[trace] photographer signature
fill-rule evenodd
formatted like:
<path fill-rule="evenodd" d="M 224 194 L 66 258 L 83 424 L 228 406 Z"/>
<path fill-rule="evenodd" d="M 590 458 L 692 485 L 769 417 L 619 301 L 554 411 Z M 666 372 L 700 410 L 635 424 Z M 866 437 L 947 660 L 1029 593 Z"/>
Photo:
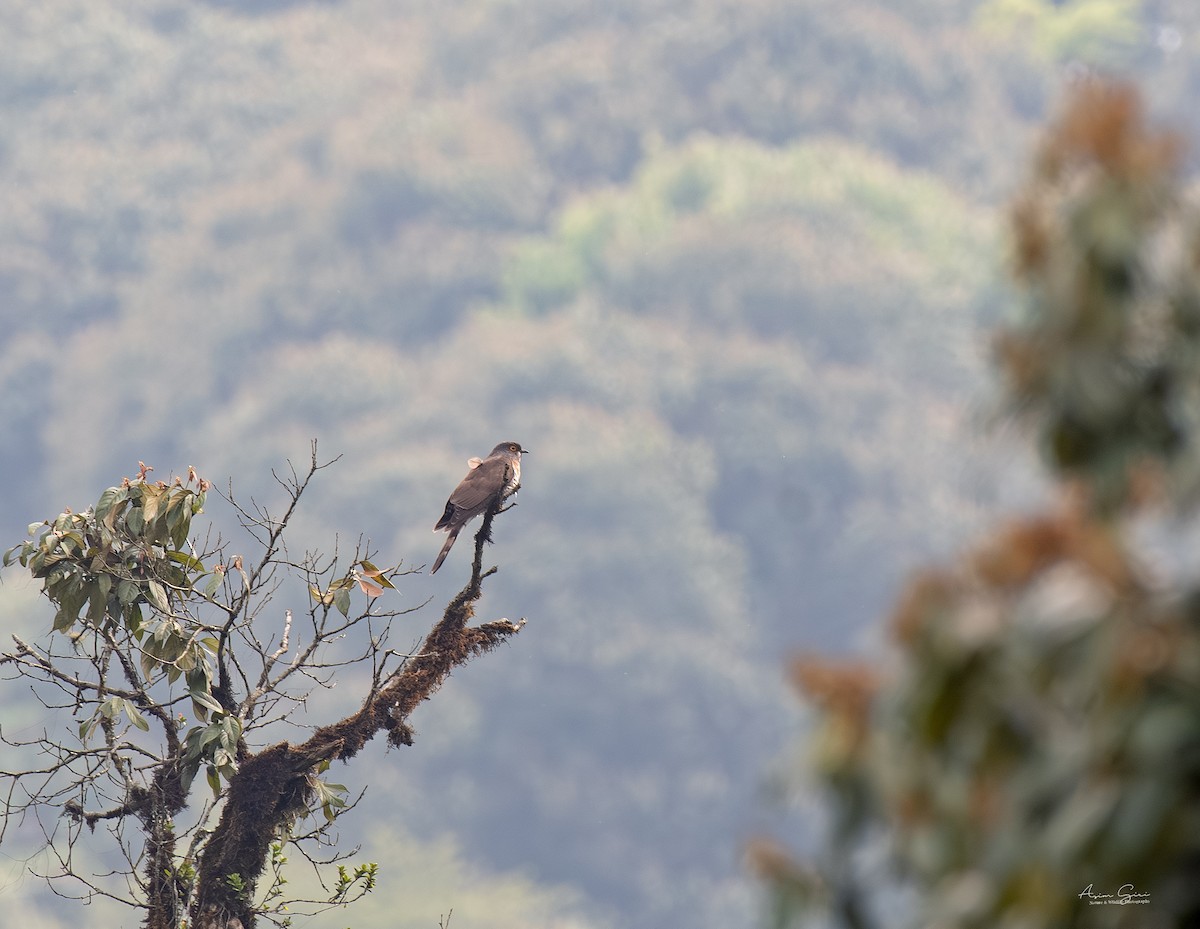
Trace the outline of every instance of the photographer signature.
<path fill-rule="evenodd" d="M 1094 884 L 1090 884 L 1077 896 L 1081 899 L 1087 898 L 1089 905 L 1113 905 L 1148 904 L 1150 895 L 1148 892 L 1137 892 L 1132 884 L 1127 883 L 1121 886 L 1116 893 L 1106 893 L 1094 891 Z"/>

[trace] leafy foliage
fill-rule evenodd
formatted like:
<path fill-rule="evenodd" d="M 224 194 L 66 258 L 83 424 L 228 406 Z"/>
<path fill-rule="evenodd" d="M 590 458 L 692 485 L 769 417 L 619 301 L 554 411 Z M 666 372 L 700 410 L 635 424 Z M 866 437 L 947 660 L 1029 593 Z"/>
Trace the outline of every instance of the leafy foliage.
<path fill-rule="evenodd" d="M 647 159 L 628 187 L 576 200 L 563 211 L 553 236 L 527 240 L 506 269 L 505 305 L 530 314 L 563 309 L 585 296 L 604 305 L 681 324 L 773 337 L 800 339 L 839 361 L 894 363 L 898 333 L 920 305 L 924 320 L 936 319 L 950 331 L 985 311 L 986 271 L 978 261 L 989 231 L 968 204 L 934 179 L 901 174 L 896 167 L 849 144 L 826 141 L 773 149 L 752 142 L 703 138 Z M 922 368 L 932 376 L 937 359 L 923 359 Z"/>
<path fill-rule="evenodd" d="M 85 623 L 94 630 L 115 628 L 118 624 L 139 640 L 150 630 L 143 629 L 143 604 L 164 617 L 172 616 L 171 601 L 192 591 L 195 581 L 207 573 L 202 563 L 184 549 L 193 516 L 201 511 L 209 484 L 191 472 L 187 484 L 177 479 L 172 485 L 145 480 L 149 469 L 144 466 L 137 480 L 106 489 L 95 506 L 82 513 L 65 512 L 53 520 L 29 526 L 31 539 L 5 552 L 4 565 L 17 561 L 36 578 L 43 579 L 45 593 L 57 607 L 54 629 L 62 633 L 73 629 L 86 605 Z M 197 665 L 199 643 L 190 643 L 176 636 L 162 634 L 162 626 L 152 632 L 158 654 L 150 653 L 150 670 L 162 665 L 173 680 Z"/>
<path fill-rule="evenodd" d="M 15 649 L 0 656 L 9 676 L 29 681 L 47 710 L 76 714 L 78 745 L 51 725 L 29 741 L 0 734 L 4 747 L 29 763 L 1 771 L 8 797 L 0 830 L 60 807 L 72 827 L 62 830 L 41 825 L 44 847 L 64 863 L 61 870 L 43 875 L 145 909 L 147 928 L 251 926 L 260 914 L 289 926 L 291 907 L 303 912 L 344 905 L 375 889 L 378 868 L 372 863 L 341 869 L 327 899 L 289 898 L 283 892 L 283 846 L 321 845 L 338 818 L 353 808 L 347 787 L 324 778 L 333 759 L 350 760 L 377 731 L 387 730 L 392 745 L 412 743 L 407 717 L 451 670 L 521 628 L 507 620 L 469 628 L 471 606 L 482 594 L 482 547 L 502 500 L 491 500 L 478 536 L 471 581 L 448 609 L 421 652 L 402 656 L 387 647 L 390 620 L 408 611 L 383 609 L 378 600 L 406 570 L 377 568 L 361 545 L 345 574 L 332 559 L 310 552 L 298 563 L 286 556 L 285 531 L 303 492 L 321 466 L 314 443 L 309 470 L 279 482 L 289 496 L 282 516 L 232 504 L 262 553 L 250 566 L 219 539 L 199 551 L 190 537 L 192 517 L 201 512 L 209 484 L 190 469 L 186 481 L 148 483 L 149 467 L 103 493 L 95 507 L 29 527 L 31 539 L 9 550 L 4 562 L 18 562 L 44 585 L 42 591 L 56 608 L 55 621 L 38 648 L 13 635 Z M 320 727 L 295 747 L 275 734 L 282 722 L 304 726 L 294 707 L 305 705 L 312 685 L 329 685 L 335 670 L 362 664 L 370 669 L 359 708 L 345 719 Z M 104 886 L 114 873 L 92 874 L 73 861 L 82 826 L 92 830 L 105 823 L 127 865 L 116 872 L 128 889 L 123 896 Z M 277 636 L 260 637 L 261 609 L 282 589 L 287 575 L 299 575 L 298 591 L 309 596 L 306 636 L 288 608 Z M 187 814 L 194 777 L 204 768 L 213 799 Z M 335 645 L 361 626 L 367 643 L 347 653 Z M 320 812 L 324 820 L 307 833 L 297 828 L 303 817 Z M 130 821 L 140 826 L 141 849 L 127 839 Z M 187 702 L 196 717 L 192 725 L 177 708 Z M 366 602 L 359 612 L 350 605 L 356 589 Z M 44 767 L 31 761 L 30 750 L 51 759 Z M 69 697 L 65 705 L 48 698 L 56 689 Z"/>
<path fill-rule="evenodd" d="M 1200 641 L 1194 568 L 1185 563 L 1176 588 L 1153 583 L 1133 529 L 1156 512 L 1184 516 L 1193 512 L 1200 433 L 1192 417 L 1197 356 L 1195 235 L 1200 209 L 1180 197 L 1174 172 L 1178 147 L 1173 138 L 1147 130 L 1137 96 L 1127 87 L 1089 84 L 1079 91 L 1040 149 L 1031 180 L 1014 209 L 1015 266 L 1029 293 L 1027 320 L 1002 335 L 1000 356 L 1013 404 L 1042 439 L 1048 465 L 1063 484 L 1062 500 L 1050 513 L 1012 521 L 950 566 L 918 574 L 890 621 L 899 652 L 895 673 L 807 658 L 793 668 L 797 685 L 820 709 L 812 756 L 834 811 L 830 869 L 823 880 L 766 845 L 754 849 L 758 866 L 776 881 L 781 924 L 821 901 L 848 927 L 876 924 L 863 888 L 887 877 L 865 874 L 848 853 L 857 842 L 883 832 L 897 879 L 918 891 L 914 924 L 963 927 L 1017 924 L 1036 927 L 1145 925 L 1147 909 L 1164 925 L 1193 926 L 1200 912 L 1193 872 L 1200 849 L 1200 748 L 1195 721 L 1200 710 Z"/>
<path fill-rule="evenodd" d="M 1112 66 L 1127 62 L 1134 51 L 1138 29 L 1138 17 L 1144 4 L 1143 0 L 1072 0 L 1066 3 L 1051 3 L 1044 0 L 990 0 L 981 6 L 977 14 L 983 27 L 1009 35 L 1022 34 L 1030 37 L 1039 54 L 1056 61 L 1075 61 L 1097 66 Z"/>
<path fill-rule="evenodd" d="M 190 469 L 187 480 L 149 482 L 149 468 L 142 464 L 137 478 L 106 489 L 95 505 L 80 513 L 67 511 L 52 520 L 29 526 L 31 539 L 5 552 L 4 565 L 18 562 L 43 582 L 43 591 L 56 609 L 53 630 L 78 640 L 86 635 L 138 657 L 142 674 L 147 681 L 162 675 L 169 685 L 183 678 L 197 724 L 187 731 L 181 765 L 184 791 L 203 765 L 215 796 L 220 794 L 220 780 L 232 778 L 243 724 L 213 694 L 213 662 L 220 644 L 213 628 L 188 615 L 186 602 L 200 598 L 199 584 L 208 575 L 219 582 L 226 567 L 218 564 L 211 572 L 187 545 L 193 516 L 201 513 L 210 484 Z M 86 741 L 103 721 L 109 726 L 122 714 L 143 733 L 151 728 L 133 700 L 115 695 L 98 703 L 92 716 L 79 722 L 79 737 Z"/>
<path fill-rule="evenodd" d="M 1193 499 L 1200 488 L 1200 430 L 1196 417 L 1200 368 L 1200 291 L 1192 261 L 1200 240 L 1194 217 L 1180 210 L 1176 181 L 1170 170 L 1180 154 L 1176 137 L 1145 135 L 1137 102 L 1132 94 L 1088 89 L 1041 151 L 1035 174 L 1015 208 L 1017 267 L 1030 292 L 1030 318 L 1024 326 L 1006 332 L 1000 346 L 1014 407 L 1031 421 L 1045 455 L 1064 478 L 1083 477 L 1091 505 L 1105 512 L 1138 503 L 1137 484 L 1164 479 L 1178 499 Z M 1089 183 L 1070 187 L 1081 176 Z"/>

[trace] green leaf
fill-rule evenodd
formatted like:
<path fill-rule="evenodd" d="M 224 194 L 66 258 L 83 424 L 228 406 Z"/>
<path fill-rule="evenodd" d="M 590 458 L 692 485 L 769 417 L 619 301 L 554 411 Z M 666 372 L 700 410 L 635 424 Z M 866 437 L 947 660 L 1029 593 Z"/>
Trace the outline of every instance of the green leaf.
<path fill-rule="evenodd" d="M 241 722 L 235 717 L 231 716 L 226 716 L 220 721 L 225 738 L 225 743 L 233 750 L 241 737 L 243 731 Z"/>
<path fill-rule="evenodd" d="M 221 705 L 211 694 L 208 690 L 196 688 L 189 690 L 189 695 L 197 708 L 197 715 L 200 715 L 201 710 L 219 712 L 223 712 L 224 708 Z"/>
<path fill-rule="evenodd" d="M 209 580 L 205 585 L 203 591 L 203 596 L 210 599 L 213 597 L 221 585 L 224 576 L 224 572 L 214 571 L 211 575 Z"/>
<path fill-rule="evenodd" d="M 28 543 L 22 542 L 5 551 L 3 558 L 3 566 L 7 567 L 14 561 L 13 554 L 19 550 L 23 553 L 18 557 L 24 567 L 26 563 Z"/>
<path fill-rule="evenodd" d="M 143 648 L 140 659 L 140 666 L 144 676 L 148 678 L 152 677 L 162 662 L 149 650 L 149 641 L 143 644 Z"/>
<path fill-rule="evenodd" d="M 149 527 L 157 518 L 163 501 L 168 493 L 166 489 L 143 483 L 141 487 L 141 509 L 144 522 Z"/>
<path fill-rule="evenodd" d="M 137 536 L 142 536 L 145 528 L 145 522 L 142 509 L 139 507 L 135 507 L 128 512 L 125 518 L 126 529 L 130 535 Z"/>
<path fill-rule="evenodd" d="M 53 630 L 59 632 L 63 632 L 72 627 L 77 617 L 77 613 L 73 614 L 65 608 L 61 608 L 57 611 L 53 625 Z"/>
<path fill-rule="evenodd" d="M 158 581 L 152 579 L 147 582 L 147 599 L 156 609 L 165 614 L 170 614 L 170 608 L 165 589 Z"/>
<path fill-rule="evenodd" d="M 180 670 L 185 672 L 193 669 L 198 661 L 194 645 L 188 645 L 175 660 L 175 666 Z"/>
<path fill-rule="evenodd" d="M 111 531 L 114 527 L 116 519 L 128 498 L 129 492 L 127 488 L 111 487 L 104 491 L 94 509 L 95 518 L 105 524 Z"/>
<path fill-rule="evenodd" d="M 348 618 L 348 615 L 351 603 L 349 591 L 345 588 L 340 588 L 334 592 L 333 599 L 334 606 L 341 612 L 343 616 Z"/>
<path fill-rule="evenodd" d="M 141 731 L 149 731 L 149 723 L 133 703 L 127 699 L 123 701 L 123 707 L 125 714 L 133 725 Z"/>
<path fill-rule="evenodd" d="M 197 558 L 186 552 L 177 550 L 167 552 L 167 558 L 182 565 L 192 571 L 203 574 L 206 570 L 204 564 Z"/>
<path fill-rule="evenodd" d="M 169 663 L 178 662 L 183 655 L 187 645 L 187 641 L 176 624 L 172 624 L 165 630 L 164 639 L 161 655 L 163 661 Z"/>
<path fill-rule="evenodd" d="M 222 738 L 224 733 L 220 721 L 215 721 L 203 730 L 199 738 L 200 745 L 202 749 L 213 742 L 219 742 Z"/>
<path fill-rule="evenodd" d="M 369 577 L 379 585 L 388 589 L 395 589 L 393 583 L 385 576 L 385 572 L 378 568 L 371 562 L 365 559 L 359 562 L 363 574 Z"/>
<path fill-rule="evenodd" d="M 140 585 L 129 579 L 121 579 L 117 585 L 117 598 L 119 603 L 126 607 L 135 602 L 139 597 L 141 593 Z"/>
<path fill-rule="evenodd" d="M 167 512 L 167 524 L 172 542 L 176 549 L 182 548 L 189 532 L 192 510 L 188 502 L 189 491 L 183 491 L 176 495 Z"/>
<path fill-rule="evenodd" d="M 98 581 L 87 588 L 89 593 L 87 619 L 88 623 L 94 627 L 99 628 L 107 610 L 107 595 L 101 592 L 101 586 Z"/>
<path fill-rule="evenodd" d="M 143 634 L 143 628 L 144 618 L 140 603 L 134 600 L 127 608 L 125 612 L 125 617 L 126 627 L 139 641 Z"/>
<path fill-rule="evenodd" d="M 202 753 L 202 748 L 200 742 L 200 736 L 204 730 L 199 727 L 193 727 L 186 736 L 184 759 L 185 764 L 190 764 L 200 757 Z"/>
<path fill-rule="evenodd" d="M 211 691 L 211 671 L 206 662 L 201 662 L 187 672 L 186 678 L 189 691 L 194 690 L 200 690 L 206 692 Z M 216 641 L 210 638 L 203 641 Z"/>

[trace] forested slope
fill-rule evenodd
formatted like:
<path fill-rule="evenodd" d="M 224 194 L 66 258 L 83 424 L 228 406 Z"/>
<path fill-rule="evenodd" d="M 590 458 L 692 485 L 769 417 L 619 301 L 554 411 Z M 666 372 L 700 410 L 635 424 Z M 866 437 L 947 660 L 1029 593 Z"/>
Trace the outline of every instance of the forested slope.
<path fill-rule="evenodd" d="M 567 918 L 617 925 L 727 927 L 752 918 L 751 893 L 738 870 L 738 842 L 766 815 L 760 789 L 789 720 L 778 666 L 791 647 L 845 648 L 870 638 L 870 622 L 905 568 L 958 537 L 999 492 L 970 427 L 986 400 L 982 332 L 1004 313 L 997 215 L 1064 65 L 1082 55 L 1154 74 L 1163 108 L 1196 81 L 1193 59 L 1163 52 L 1162 24 L 1192 33 L 1183 2 L 1131 4 L 1074 25 L 1035 3 L 1045 42 L 1030 48 L 1007 3 L 742 0 L 246 3 L 153 2 L 136 6 L 68 0 L 0 10 L 0 177 L 7 205 L 0 213 L 0 478 L 0 524 L 14 543 L 28 522 L 83 503 L 145 459 L 164 473 L 195 465 L 248 498 L 272 499 L 271 469 L 306 455 L 310 438 L 341 459 L 316 489 L 302 527 L 313 548 L 365 532 L 393 561 L 430 562 L 439 541 L 428 532 L 467 459 L 510 437 L 531 448 L 518 508 L 497 525 L 497 576 L 484 607 L 531 621 L 511 647 L 474 665 L 430 706 L 414 748 L 345 774 L 369 788 L 360 825 L 383 878 L 375 901 L 321 925 L 398 926 L 388 869 L 422 841 L 521 899 L 511 925 L 555 925 Z M 410 579 L 404 598 L 442 600 L 458 586 L 466 556 L 457 550 L 437 579 Z M 28 631 L 49 620 L 8 587 L 0 606 Z M 462 905 L 454 927 L 499 924 Z M 468 895 L 450 882 L 438 913 Z M 215 496 L 207 509 L 222 526 L 232 521 Z"/>

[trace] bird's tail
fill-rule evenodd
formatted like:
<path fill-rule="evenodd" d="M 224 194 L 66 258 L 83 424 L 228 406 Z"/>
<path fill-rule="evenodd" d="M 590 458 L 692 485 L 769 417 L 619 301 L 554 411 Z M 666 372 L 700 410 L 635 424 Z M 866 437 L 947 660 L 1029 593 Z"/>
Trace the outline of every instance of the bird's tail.
<path fill-rule="evenodd" d="M 458 525 L 449 531 L 447 538 L 430 571 L 431 575 L 436 573 L 444 561 L 454 543 L 462 527 Z"/>

